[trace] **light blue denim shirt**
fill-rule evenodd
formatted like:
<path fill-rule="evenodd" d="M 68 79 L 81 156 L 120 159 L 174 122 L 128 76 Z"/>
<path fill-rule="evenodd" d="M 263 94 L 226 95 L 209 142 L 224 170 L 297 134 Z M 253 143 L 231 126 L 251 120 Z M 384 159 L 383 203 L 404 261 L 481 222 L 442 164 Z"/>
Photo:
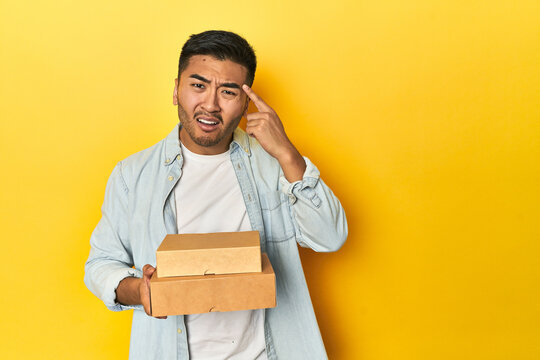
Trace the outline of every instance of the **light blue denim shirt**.
<path fill-rule="evenodd" d="M 268 254 L 276 275 L 277 307 L 265 310 L 265 336 L 268 359 L 327 359 L 326 353 L 316 320 L 299 256 L 297 244 L 324 252 L 335 251 L 341 247 L 347 236 L 347 224 L 344 211 L 338 199 L 320 178 L 318 169 L 306 158 L 307 167 L 301 181 L 289 183 L 285 178 L 277 160 L 264 151 L 258 142 L 240 129 L 236 129 L 230 147 L 231 160 L 239 182 L 252 228 L 260 233 L 262 251 Z M 166 234 L 177 233 L 175 196 L 173 190 L 182 173 L 183 160 L 179 140 L 179 125 L 166 138 L 150 148 L 137 153 L 118 163 L 108 181 L 100 220 L 91 237 L 91 251 L 85 266 L 85 285 L 113 311 L 134 309 L 131 334 L 130 359 L 190 359 L 184 316 L 170 316 L 166 319 L 156 319 L 146 315 L 141 306 L 125 306 L 117 303 L 115 291 L 120 281 L 127 277 L 142 277 L 141 269 L 146 264 L 155 265 L 157 248 Z"/>

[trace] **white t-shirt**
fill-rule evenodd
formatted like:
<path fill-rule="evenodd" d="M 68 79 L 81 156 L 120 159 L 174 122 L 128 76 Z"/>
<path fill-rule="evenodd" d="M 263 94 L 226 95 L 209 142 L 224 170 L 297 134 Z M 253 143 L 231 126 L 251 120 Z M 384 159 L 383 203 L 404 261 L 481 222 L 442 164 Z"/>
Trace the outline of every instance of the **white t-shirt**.
<path fill-rule="evenodd" d="M 182 152 L 184 159 L 181 177 L 174 191 L 176 203 L 178 233 L 199 233 L 245 231 L 252 230 L 240 188 L 232 164 L 229 151 L 216 155 L 201 155 L 190 152 L 182 143 Z M 190 356 L 192 360 L 203 359 L 252 359 L 263 360 L 267 359 L 265 348 L 264 331 L 264 309 L 228 312 L 215 312 L 185 316 Z"/>

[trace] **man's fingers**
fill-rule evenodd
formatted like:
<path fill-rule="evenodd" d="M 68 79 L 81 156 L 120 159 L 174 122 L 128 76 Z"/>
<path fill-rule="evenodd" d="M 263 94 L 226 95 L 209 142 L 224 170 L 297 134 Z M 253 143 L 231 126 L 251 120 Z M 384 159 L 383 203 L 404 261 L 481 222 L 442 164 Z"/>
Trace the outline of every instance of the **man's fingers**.
<path fill-rule="evenodd" d="M 253 102 L 259 111 L 268 111 L 272 109 L 263 101 L 261 97 L 256 94 L 248 85 L 245 84 L 241 87 L 244 91 Z"/>
<path fill-rule="evenodd" d="M 143 266 L 143 274 L 144 278 L 143 280 L 147 289 L 144 292 L 144 299 L 141 299 L 141 302 L 147 315 L 152 316 L 151 312 L 150 311 L 150 278 L 155 271 L 156 269 L 152 266 L 148 264 L 147 264 Z M 154 316 L 154 318 L 161 319 L 167 319 L 167 316 Z"/>
<path fill-rule="evenodd" d="M 145 266 L 144 264 L 142 271 L 143 269 L 143 276 L 149 278 L 150 278 L 155 271 L 155 268 L 152 266 L 148 264 L 146 264 Z"/>
<path fill-rule="evenodd" d="M 255 121 L 256 120 L 260 120 L 269 121 L 271 116 L 271 114 L 263 112 L 255 112 L 257 113 L 253 113 L 247 114 L 246 119 L 249 122 Z"/>
<path fill-rule="evenodd" d="M 143 273 L 148 273 L 152 274 L 155 270 L 155 269 L 152 265 L 148 264 L 147 264 L 143 266 Z"/>

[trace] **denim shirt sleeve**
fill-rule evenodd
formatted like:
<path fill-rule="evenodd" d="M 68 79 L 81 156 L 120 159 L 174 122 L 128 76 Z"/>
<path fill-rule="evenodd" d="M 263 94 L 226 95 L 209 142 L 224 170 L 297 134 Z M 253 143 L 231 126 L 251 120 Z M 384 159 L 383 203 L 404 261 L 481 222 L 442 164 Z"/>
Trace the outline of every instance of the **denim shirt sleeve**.
<path fill-rule="evenodd" d="M 84 281 L 89 290 L 102 300 L 111 311 L 118 311 L 130 309 L 142 309 L 142 305 L 129 306 L 120 304 L 116 301 L 116 289 L 120 281 L 127 277 L 142 277 L 142 271 L 133 268 L 133 262 L 129 243 L 127 239 L 128 229 L 128 196 L 129 190 L 122 176 L 122 163 L 120 162 L 114 169 L 108 181 L 102 211 L 102 217 L 91 236 L 90 242 L 91 248 L 89 257 L 85 265 L 85 274 Z"/>
<path fill-rule="evenodd" d="M 308 247 L 320 252 L 328 252 L 338 250 L 346 240 L 348 232 L 348 227 L 344 210 L 336 196 L 320 177 L 319 171 L 309 159 L 305 157 L 306 167 L 302 180 L 291 183 L 282 175 L 280 179 L 281 191 L 288 196 L 292 216 L 298 243 L 304 247 Z"/>

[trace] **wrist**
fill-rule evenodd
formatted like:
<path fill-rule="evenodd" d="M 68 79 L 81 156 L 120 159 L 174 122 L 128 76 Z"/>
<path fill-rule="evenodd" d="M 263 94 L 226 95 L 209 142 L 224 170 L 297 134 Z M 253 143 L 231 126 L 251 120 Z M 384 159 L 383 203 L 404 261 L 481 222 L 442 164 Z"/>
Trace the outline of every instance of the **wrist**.
<path fill-rule="evenodd" d="M 116 290 L 116 301 L 123 305 L 141 305 L 141 281 L 143 279 L 135 277 L 127 277 L 121 280 Z"/>
<path fill-rule="evenodd" d="M 288 146 L 284 147 L 282 151 L 276 156 L 276 158 L 282 167 L 285 166 L 292 164 L 298 161 L 301 156 L 300 154 L 294 146 L 290 143 Z"/>
<path fill-rule="evenodd" d="M 306 168 L 306 164 L 304 159 L 294 146 L 291 143 L 291 148 L 285 152 L 277 159 L 283 171 L 285 177 L 290 183 L 297 181 L 302 180 Z"/>

